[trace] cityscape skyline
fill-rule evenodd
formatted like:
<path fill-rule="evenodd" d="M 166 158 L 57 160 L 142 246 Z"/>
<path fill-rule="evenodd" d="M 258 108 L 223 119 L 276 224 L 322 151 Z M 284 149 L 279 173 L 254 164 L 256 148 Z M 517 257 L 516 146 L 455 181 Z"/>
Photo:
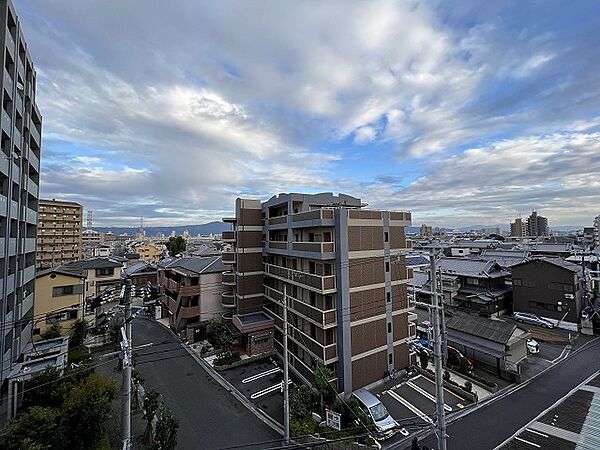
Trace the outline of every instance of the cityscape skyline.
<path fill-rule="evenodd" d="M 344 192 L 371 200 L 370 207 L 410 210 L 419 223 L 467 225 L 482 222 L 503 223 L 534 208 L 547 213 L 554 226 L 591 223 L 599 197 L 600 137 L 597 110 L 599 49 L 592 44 L 600 21 L 597 2 L 555 4 L 551 16 L 542 3 L 518 7 L 510 1 L 497 5 L 464 2 L 452 9 L 440 2 L 409 2 L 329 3 L 316 8 L 309 2 L 296 8 L 291 16 L 286 6 L 269 3 L 254 5 L 232 2 L 182 4 L 176 11 L 162 3 L 144 4 L 144 15 L 137 14 L 139 2 L 118 3 L 109 9 L 91 2 L 37 2 L 15 1 L 38 70 L 40 108 L 46 118 L 41 189 L 43 197 L 77 201 L 94 210 L 97 224 L 136 224 L 143 215 L 149 223 L 200 223 L 220 218 L 236 196 L 264 199 L 272 192 Z M 336 17 L 336 27 L 329 26 L 329 18 Z"/>

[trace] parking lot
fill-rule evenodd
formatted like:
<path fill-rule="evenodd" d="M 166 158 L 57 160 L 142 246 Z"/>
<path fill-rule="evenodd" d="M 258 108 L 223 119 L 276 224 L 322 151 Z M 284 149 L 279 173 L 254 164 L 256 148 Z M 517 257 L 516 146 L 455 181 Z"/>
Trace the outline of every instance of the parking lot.
<path fill-rule="evenodd" d="M 417 375 L 409 380 L 398 384 L 377 389 L 371 390 L 386 407 L 391 416 L 403 427 L 412 433 L 420 430 L 425 426 L 432 424 L 432 419 L 435 415 L 436 406 L 435 391 L 435 382 L 422 375 Z M 472 402 L 455 394 L 444 388 L 444 399 L 446 415 L 460 410 Z M 405 437 L 397 435 L 385 444 L 391 443 Z"/>
<path fill-rule="evenodd" d="M 278 423 L 283 425 L 283 394 L 281 388 L 283 377 L 283 372 L 272 357 L 262 360 L 253 362 L 249 364 L 220 372 L 221 375 L 257 407 L 263 411 Z"/>

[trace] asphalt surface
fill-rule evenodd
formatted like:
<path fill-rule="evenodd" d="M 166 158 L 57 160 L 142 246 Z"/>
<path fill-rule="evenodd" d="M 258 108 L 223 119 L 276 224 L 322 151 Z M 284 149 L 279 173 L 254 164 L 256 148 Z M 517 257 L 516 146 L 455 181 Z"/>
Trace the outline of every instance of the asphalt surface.
<path fill-rule="evenodd" d="M 542 411 L 549 407 L 590 376 L 600 369 L 600 340 L 594 340 L 587 345 L 574 351 L 566 358 L 536 378 L 522 384 L 520 388 L 505 396 L 500 396 L 467 415 L 459 418 L 447 426 L 447 447 L 453 450 L 493 449 L 512 436 L 522 427 L 531 421 Z M 437 448 L 437 440 L 432 435 L 419 442 L 431 448 Z M 410 448 L 409 444 L 404 448 Z"/>
<path fill-rule="evenodd" d="M 181 343 L 162 325 L 152 319 L 138 317 L 133 324 L 133 340 L 136 347 L 153 341 L 153 346 L 138 350 L 134 357 L 137 368 L 145 380 L 145 387 L 156 389 L 163 395 L 179 422 L 178 439 L 178 449 L 219 449 L 228 447 L 258 443 L 264 443 L 246 447 L 243 450 L 257 449 L 280 444 L 280 435 L 257 417 L 216 382 L 183 347 Z"/>

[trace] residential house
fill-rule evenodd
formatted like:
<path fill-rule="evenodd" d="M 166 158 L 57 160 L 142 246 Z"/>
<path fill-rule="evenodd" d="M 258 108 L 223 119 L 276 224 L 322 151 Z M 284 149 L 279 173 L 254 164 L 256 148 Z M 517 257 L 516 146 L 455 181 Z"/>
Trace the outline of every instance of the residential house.
<path fill-rule="evenodd" d="M 484 250 L 481 255 L 480 258 L 484 260 L 492 261 L 498 263 L 504 270 L 508 271 L 513 266 L 522 262 L 527 259 L 530 255 L 529 251 L 523 250 L 511 250 L 496 249 L 492 250 Z"/>
<path fill-rule="evenodd" d="M 137 286 L 148 284 L 153 285 L 157 285 L 158 270 L 157 265 L 149 262 L 141 261 L 123 268 L 122 277 L 130 279 L 132 281 L 132 285 Z"/>
<path fill-rule="evenodd" d="M 87 259 L 67 264 L 63 268 L 69 271 L 82 271 L 86 276 L 85 298 L 89 298 L 94 297 L 102 291 L 108 288 L 120 288 L 121 284 L 121 277 L 124 263 L 122 258 L 110 257 L 94 257 Z"/>
<path fill-rule="evenodd" d="M 86 278 L 85 272 L 81 270 L 68 270 L 63 267 L 43 269 L 36 273 L 35 284 L 36 293 L 34 307 L 33 336 L 38 336 L 44 333 L 50 327 L 55 324 L 60 325 L 63 334 L 68 334 L 74 322 L 78 319 L 83 319 L 85 282 Z"/>
<path fill-rule="evenodd" d="M 466 239 L 464 240 L 458 240 L 457 242 L 448 244 L 448 246 L 445 250 L 445 254 L 452 257 L 457 257 L 481 254 L 485 249 L 492 249 L 496 247 L 499 241 L 494 240 L 486 240 L 482 239 L 478 240 L 470 240 Z"/>
<path fill-rule="evenodd" d="M 580 321 L 582 309 L 586 306 L 583 301 L 584 285 L 582 267 L 559 258 L 537 257 L 516 265 L 512 267 L 513 297 L 514 311 L 532 313 L 553 321 L 560 327 L 576 331 Z"/>

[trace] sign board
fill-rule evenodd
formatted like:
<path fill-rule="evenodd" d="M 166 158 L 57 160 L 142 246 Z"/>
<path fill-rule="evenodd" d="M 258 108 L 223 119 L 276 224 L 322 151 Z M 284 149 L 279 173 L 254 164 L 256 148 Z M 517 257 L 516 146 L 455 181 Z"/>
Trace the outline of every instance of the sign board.
<path fill-rule="evenodd" d="M 326 425 L 331 428 L 340 431 L 341 429 L 341 414 L 331 410 L 327 409 L 326 410 Z"/>

